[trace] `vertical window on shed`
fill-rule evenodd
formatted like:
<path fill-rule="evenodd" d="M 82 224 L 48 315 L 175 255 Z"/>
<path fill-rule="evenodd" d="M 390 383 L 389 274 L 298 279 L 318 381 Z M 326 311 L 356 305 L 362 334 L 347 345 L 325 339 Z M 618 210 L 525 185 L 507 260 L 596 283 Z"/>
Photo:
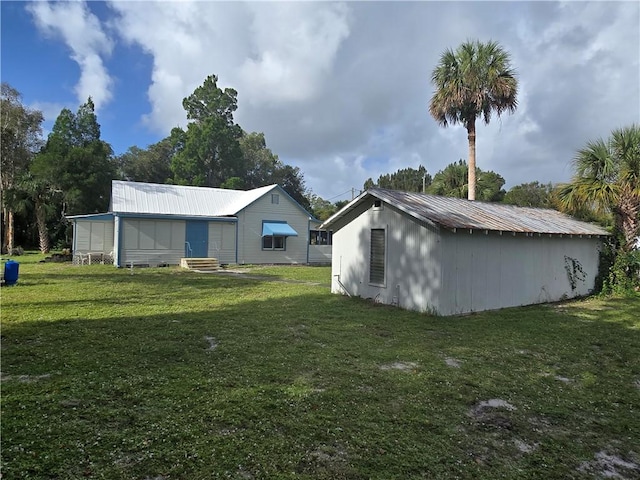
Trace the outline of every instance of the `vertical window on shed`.
<path fill-rule="evenodd" d="M 277 194 L 271 194 L 271 203 L 274 204 L 279 204 L 279 195 Z"/>
<path fill-rule="evenodd" d="M 370 277 L 369 282 L 373 284 L 378 284 L 383 285 L 385 282 L 385 229 L 371 229 L 370 256 Z"/>

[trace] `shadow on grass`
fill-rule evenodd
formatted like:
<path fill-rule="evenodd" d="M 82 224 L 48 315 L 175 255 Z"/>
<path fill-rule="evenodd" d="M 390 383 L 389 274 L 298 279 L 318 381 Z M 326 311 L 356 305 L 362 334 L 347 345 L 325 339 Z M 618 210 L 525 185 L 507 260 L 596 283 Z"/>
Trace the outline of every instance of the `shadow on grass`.
<path fill-rule="evenodd" d="M 107 285 L 113 296 L 32 300 L 32 305 L 73 310 L 73 301 L 113 303 L 138 293 L 149 309 L 124 307 L 102 317 L 2 323 L 3 470 L 7 478 L 95 477 L 116 478 L 404 478 L 591 478 L 577 467 L 603 449 L 640 454 L 631 440 L 640 436 L 638 423 L 639 331 L 633 328 L 639 306 L 638 299 L 594 301 L 511 309 L 462 317 L 437 318 L 328 294 L 326 289 L 185 273 L 134 272 L 134 276 L 97 271 L 83 275 L 85 284 Z M 222 299 L 233 292 L 235 301 L 205 305 L 194 299 L 175 312 L 148 313 L 180 294 L 184 283 Z M 510 402 L 516 409 L 476 418 L 469 414 L 479 402 L 497 398 Z M 459 367 L 451 367 L 445 360 L 454 358 Z M 532 449 L 523 454 L 521 443 Z"/>

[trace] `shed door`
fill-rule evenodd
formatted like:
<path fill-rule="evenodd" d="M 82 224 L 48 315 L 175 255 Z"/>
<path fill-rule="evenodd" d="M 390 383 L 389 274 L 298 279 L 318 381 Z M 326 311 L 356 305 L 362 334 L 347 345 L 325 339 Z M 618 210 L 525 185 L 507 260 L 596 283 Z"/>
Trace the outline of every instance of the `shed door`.
<path fill-rule="evenodd" d="M 186 221 L 186 232 L 185 257 L 202 258 L 206 258 L 208 250 L 208 221 Z"/>

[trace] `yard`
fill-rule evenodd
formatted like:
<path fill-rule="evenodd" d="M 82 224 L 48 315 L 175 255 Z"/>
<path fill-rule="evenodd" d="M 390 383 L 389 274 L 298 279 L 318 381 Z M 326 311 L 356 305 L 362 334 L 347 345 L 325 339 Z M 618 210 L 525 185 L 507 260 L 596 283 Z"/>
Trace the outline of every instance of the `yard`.
<path fill-rule="evenodd" d="M 80 266 L 37 262 L 39 255 L 22 256 L 18 286 L 2 288 L 2 479 L 88 478 L 156 480 L 222 478 L 373 479 L 545 479 L 640 478 L 640 294 L 632 298 L 593 299 L 484 313 L 462 317 L 434 317 L 329 294 L 329 267 L 259 267 L 236 275 L 202 274 L 170 268 L 128 270 L 102 265 Z"/>

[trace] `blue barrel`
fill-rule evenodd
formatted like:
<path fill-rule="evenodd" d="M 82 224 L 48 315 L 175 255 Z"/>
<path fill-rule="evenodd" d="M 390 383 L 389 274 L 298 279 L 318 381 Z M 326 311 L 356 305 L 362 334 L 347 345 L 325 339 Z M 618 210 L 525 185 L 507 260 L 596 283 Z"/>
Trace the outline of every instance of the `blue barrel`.
<path fill-rule="evenodd" d="M 9 286 L 17 284 L 19 273 L 19 263 L 12 260 L 8 260 L 5 264 L 4 274 L 5 284 Z"/>

